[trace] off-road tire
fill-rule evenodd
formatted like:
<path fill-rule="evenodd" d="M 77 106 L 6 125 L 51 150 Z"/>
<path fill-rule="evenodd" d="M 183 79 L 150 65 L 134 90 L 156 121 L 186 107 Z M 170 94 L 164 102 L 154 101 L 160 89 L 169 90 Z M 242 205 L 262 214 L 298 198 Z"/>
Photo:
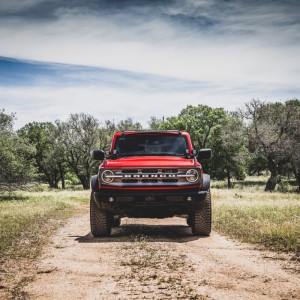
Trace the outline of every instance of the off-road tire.
<path fill-rule="evenodd" d="M 92 191 L 90 199 L 90 222 L 91 232 L 94 237 L 99 237 L 108 236 L 111 232 L 111 225 L 110 220 L 108 214 L 104 211 L 98 208 L 98 207 L 95 202 L 94 196 Z"/>
<path fill-rule="evenodd" d="M 206 195 L 205 200 L 201 209 L 194 212 L 190 217 L 190 224 L 191 222 L 192 231 L 194 235 L 205 236 L 209 236 L 211 232 L 212 222 L 211 198 L 210 191 L 210 190 L 208 190 Z"/>

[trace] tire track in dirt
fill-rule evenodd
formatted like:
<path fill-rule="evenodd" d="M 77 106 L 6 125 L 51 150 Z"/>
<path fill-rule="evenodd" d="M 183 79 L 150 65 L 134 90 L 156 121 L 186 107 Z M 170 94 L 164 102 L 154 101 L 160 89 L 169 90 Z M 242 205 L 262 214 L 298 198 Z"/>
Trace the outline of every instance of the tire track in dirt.
<path fill-rule="evenodd" d="M 25 287 L 23 293 L 30 299 L 252 299 L 300 299 L 300 277 L 295 265 L 286 260 L 280 260 L 280 255 L 265 251 L 253 250 L 251 246 L 229 240 L 214 232 L 210 237 L 202 238 L 192 236 L 190 228 L 186 226 L 185 219 L 177 218 L 159 220 L 153 219 L 123 219 L 121 227 L 113 229 L 111 237 L 94 239 L 89 232 L 89 215 L 85 215 L 74 218 L 53 237 L 50 244 L 45 250 L 43 256 L 38 263 L 34 274 L 34 280 Z M 292 266 L 294 270 L 285 270 Z"/>

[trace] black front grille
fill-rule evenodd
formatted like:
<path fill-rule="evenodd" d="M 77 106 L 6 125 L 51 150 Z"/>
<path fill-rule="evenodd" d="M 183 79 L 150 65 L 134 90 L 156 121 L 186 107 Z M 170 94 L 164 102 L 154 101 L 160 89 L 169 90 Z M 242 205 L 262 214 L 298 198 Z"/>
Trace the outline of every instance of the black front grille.
<path fill-rule="evenodd" d="M 178 173 L 178 169 L 162 169 L 162 173 Z"/>
<path fill-rule="evenodd" d="M 126 169 L 122 170 L 123 175 L 124 174 L 137 173 L 138 173 L 138 170 L 136 169 Z"/>
<path fill-rule="evenodd" d="M 139 181 L 136 179 L 122 179 L 122 183 L 136 183 Z"/>
<path fill-rule="evenodd" d="M 144 183 L 157 183 L 158 181 L 158 179 L 142 179 L 141 181 Z"/>
<path fill-rule="evenodd" d="M 162 179 L 162 182 L 166 183 L 170 183 L 173 182 L 171 183 L 178 182 L 178 179 Z"/>
<path fill-rule="evenodd" d="M 141 171 L 142 173 L 146 173 L 153 174 L 158 173 L 158 169 L 142 169 Z"/>

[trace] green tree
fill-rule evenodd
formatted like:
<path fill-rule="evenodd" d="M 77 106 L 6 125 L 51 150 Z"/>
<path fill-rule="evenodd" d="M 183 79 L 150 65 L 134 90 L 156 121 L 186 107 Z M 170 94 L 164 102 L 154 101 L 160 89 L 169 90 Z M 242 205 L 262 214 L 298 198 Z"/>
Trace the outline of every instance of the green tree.
<path fill-rule="evenodd" d="M 285 114 L 286 124 L 284 147 L 286 153 L 289 159 L 290 164 L 298 185 L 298 190 L 300 193 L 300 133 L 300 102 L 297 98 L 286 102 Z"/>
<path fill-rule="evenodd" d="M 249 154 L 247 170 L 248 170 L 248 175 L 251 176 L 255 175 L 259 176 L 263 174 L 262 173 L 268 169 L 267 163 L 263 156 L 257 151 L 256 152 L 255 146 L 252 141 L 248 139 L 248 143 L 247 147 Z"/>
<path fill-rule="evenodd" d="M 52 146 L 50 150 L 45 157 L 45 163 L 47 166 L 51 166 L 51 172 L 53 175 L 53 179 L 55 179 L 54 184 L 54 188 L 58 188 L 58 183 L 60 180 L 62 189 L 65 189 L 65 178 L 67 173 L 72 173 L 69 167 L 68 168 L 67 153 L 65 147 L 60 142 L 58 138 L 58 130 L 56 126 L 52 132 L 51 130 L 51 134 L 50 138 L 52 141 Z"/>
<path fill-rule="evenodd" d="M 31 145 L 35 146 L 35 150 L 34 161 L 39 173 L 40 180 L 44 181 L 48 183 L 50 187 L 54 188 L 58 188 L 58 183 L 61 179 L 62 183 L 62 187 L 64 188 L 64 175 L 66 171 L 65 162 L 65 157 L 61 145 L 57 142 L 56 137 L 56 130 L 55 125 L 49 122 L 33 122 L 27 124 L 18 131 L 19 136 L 27 139 Z"/>
<path fill-rule="evenodd" d="M 126 120 L 121 120 L 117 125 L 116 130 L 117 128 L 117 131 L 134 130 L 140 130 L 142 129 L 142 125 L 138 122 L 134 122 L 132 118 L 128 117 L 130 118 L 124 119 Z"/>
<path fill-rule="evenodd" d="M 71 114 L 67 121 L 63 122 L 59 120 L 56 121 L 57 129 L 57 138 L 61 145 L 63 145 L 67 161 L 69 167 L 79 179 L 84 189 L 88 189 L 89 185 L 90 177 L 97 172 L 98 163 L 93 160 L 90 154 L 93 149 L 100 149 L 99 123 L 92 115 L 81 113 L 79 114 Z"/>
<path fill-rule="evenodd" d="M 5 113 L 4 108 L 0 112 L 0 191 L 9 191 L 26 187 L 30 183 L 34 180 L 35 170 L 32 163 L 31 158 L 35 150 L 23 139 L 19 137 L 13 130 L 13 124 L 15 116 L 13 114 L 9 115 Z"/>
<path fill-rule="evenodd" d="M 149 129 L 152 130 L 158 130 L 162 128 L 164 121 L 164 119 L 162 118 L 158 118 L 154 116 L 152 116 L 148 122 Z"/>
<path fill-rule="evenodd" d="M 291 123 L 293 119 L 293 114 L 291 109 L 288 109 L 287 103 L 266 103 L 254 99 L 245 105 L 245 109 L 240 111 L 240 113 L 247 121 L 248 126 L 247 131 L 251 144 L 254 146 L 257 156 L 264 159 L 270 172 L 270 177 L 267 182 L 265 189 L 266 191 L 270 191 L 274 190 L 279 179 L 280 172 L 283 168 L 291 159 L 291 155 L 289 155 L 287 149 L 294 139 L 291 133 Z"/>
<path fill-rule="evenodd" d="M 235 114 L 230 113 L 227 117 L 220 129 L 219 134 L 214 135 L 211 144 L 214 151 L 214 158 L 210 164 L 211 175 L 215 178 L 222 180 L 223 179 L 227 179 L 227 184 L 228 188 L 232 188 L 232 178 L 235 178 L 239 180 L 244 180 L 246 175 L 247 167 L 247 162 L 249 158 L 248 150 L 246 146 L 247 142 L 244 125 L 242 119 Z"/>

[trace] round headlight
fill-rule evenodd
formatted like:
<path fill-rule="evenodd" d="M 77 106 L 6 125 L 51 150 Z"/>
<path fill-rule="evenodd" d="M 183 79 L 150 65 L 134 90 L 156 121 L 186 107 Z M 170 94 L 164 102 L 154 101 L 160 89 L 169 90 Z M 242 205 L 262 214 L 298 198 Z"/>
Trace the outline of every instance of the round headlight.
<path fill-rule="evenodd" d="M 101 174 L 101 178 L 103 182 L 107 183 L 111 183 L 114 179 L 113 175 L 115 174 L 110 170 L 106 170 Z"/>
<path fill-rule="evenodd" d="M 198 180 L 199 176 L 198 172 L 196 171 L 198 170 L 192 169 L 191 169 L 187 171 L 186 174 L 187 175 L 186 178 L 189 182 L 196 182 Z"/>

